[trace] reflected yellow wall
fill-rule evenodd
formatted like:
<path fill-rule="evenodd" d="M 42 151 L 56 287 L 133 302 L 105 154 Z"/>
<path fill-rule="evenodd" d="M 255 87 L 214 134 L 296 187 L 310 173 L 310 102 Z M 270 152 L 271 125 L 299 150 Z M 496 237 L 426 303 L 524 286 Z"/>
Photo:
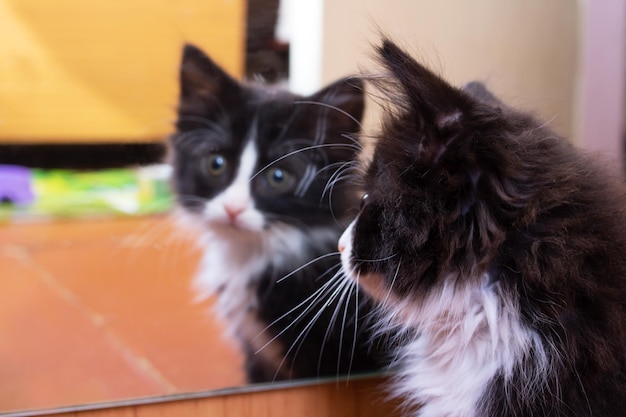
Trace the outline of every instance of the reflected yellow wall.
<path fill-rule="evenodd" d="M 379 32 L 387 33 L 416 57 L 455 84 L 460 85 L 472 80 L 482 80 L 493 91 L 510 104 L 533 110 L 559 132 L 569 136 L 574 132 L 573 118 L 577 85 L 580 23 L 579 18 L 579 2 L 574 0 L 374 0 L 324 0 L 324 38 L 323 81 L 327 82 L 341 75 L 363 69 L 367 72 L 377 69 L 371 62 L 372 45 L 378 44 Z"/>
<path fill-rule="evenodd" d="M 87 142 L 120 141 L 128 142 L 161 140 L 171 131 L 178 92 L 177 80 L 181 49 L 184 42 L 190 41 L 199 45 L 234 76 L 243 75 L 245 31 L 245 0 L 130 0 L 120 1 L 98 0 L 0 0 L 0 129 L 0 142 Z"/>

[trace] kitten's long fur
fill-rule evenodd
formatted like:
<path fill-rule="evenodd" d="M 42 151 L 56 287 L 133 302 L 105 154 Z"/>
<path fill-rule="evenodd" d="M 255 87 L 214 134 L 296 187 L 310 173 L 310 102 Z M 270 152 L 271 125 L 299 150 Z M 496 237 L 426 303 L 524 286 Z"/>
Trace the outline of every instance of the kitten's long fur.
<path fill-rule="evenodd" d="M 204 256 L 195 284 L 199 298 L 217 296 L 216 311 L 225 321 L 246 354 L 246 368 L 249 381 L 256 382 L 278 379 L 325 376 L 376 369 L 382 357 L 377 344 L 370 343 L 371 335 L 366 323 L 366 315 L 370 308 L 355 288 L 347 285 L 337 276 L 339 256 L 336 252 L 336 242 L 358 197 L 344 179 L 346 170 L 359 147 L 354 137 L 359 128 L 364 106 L 362 81 L 356 77 L 341 80 L 306 98 L 281 90 L 236 82 L 198 48 L 188 45 L 184 50 L 180 76 L 181 92 L 176 134 L 171 139 L 174 190 L 186 223 L 200 234 Z"/>
<path fill-rule="evenodd" d="M 361 212 L 339 240 L 344 271 L 379 303 L 381 328 L 393 329 L 404 342 L 398 353 L 395 392 L 406 398 L 418 416 L 626 416 L 626 196 L 623 180 L 593 157 L 577 149 L 529 115 L 505 106 L 480 84 L 474 82 L 463 89 L 454 88 L 386 39 L 378 51 L 381 61 L 391 75 L 379 86 L 397 108 L 388 113 L 363 181 L 366 194 Z"/>

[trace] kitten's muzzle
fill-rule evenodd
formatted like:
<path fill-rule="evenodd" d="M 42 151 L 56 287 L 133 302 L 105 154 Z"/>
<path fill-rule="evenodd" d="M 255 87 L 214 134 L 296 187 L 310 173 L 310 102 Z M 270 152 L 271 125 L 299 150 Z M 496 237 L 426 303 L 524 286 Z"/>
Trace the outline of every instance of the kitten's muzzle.
<path fill-rule="evenodd" d="M 225 204 L 224 209 L 229 219 L 232 224 L 235 224 L 236 221 L 238 216 L 244 211 L 244 207 L 238 207 L 226 205 Z"/>

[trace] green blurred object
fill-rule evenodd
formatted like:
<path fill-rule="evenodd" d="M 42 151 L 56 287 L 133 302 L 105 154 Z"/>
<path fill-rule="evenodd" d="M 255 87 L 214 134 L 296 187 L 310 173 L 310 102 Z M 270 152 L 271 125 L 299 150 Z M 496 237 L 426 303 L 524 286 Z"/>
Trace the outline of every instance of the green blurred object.
<path fill-rule="evenodd" d="M 8 203 L 0 204 L 0 221 L 31 220 L 41 219 L 97 217 L 110 216 L 134 216 L 167 212 L 172 207 L 173 199 L 169 186 L 170 167 L 166 165 L 156 165 L 133 169 L 115 169 L 95 171 L 49 170 L 31 169 L 31 185 L 35 195 L 34 203 L 21 205 Z"/>

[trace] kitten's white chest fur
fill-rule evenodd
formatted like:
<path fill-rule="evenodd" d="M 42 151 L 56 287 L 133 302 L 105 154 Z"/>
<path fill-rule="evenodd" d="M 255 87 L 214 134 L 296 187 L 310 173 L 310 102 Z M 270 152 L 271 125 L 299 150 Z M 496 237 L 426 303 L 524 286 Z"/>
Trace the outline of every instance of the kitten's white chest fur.
<path fill-rule="evenodd" d="M 532 349 L 536 357 L 536 375 L 528 375 L 530 390 L 541 384 L 548 369 L 548 359 L 537 334 L 529 330 L 521 321 L 518 305 L 487 273 L 478 280 L 451 275 L 438 287 L 432 289 L 424 299 L 417 303 L 412 300 L 391 295 L 381 307 L 381 317 L 388 322 L 389 331 L 410 332 L 417 335 L 400 348 L 395 365 L 398 375 L 393 387 L 395 392 L 414 405 L 421 405 L 416 415 L 426 417 L 475 417 L 479 411 L 481 396 L 494 377 L 500 374 L 506 379 L 511 377 L 515 366 Z M 345 232 L 340 241 L 344 272 L 353 270 L 350 263 L 354 222 Z"/>
<path fill-rule="evenodd" d="M 274 339 L 273 332 L 282 330 L 269 327 L 270 323 L 260 320 L 257 314 L 259 309 L 258 280 L 262 274 L 273 268 L 279 268 L 285 271 L 291 271 L 301 266 L 308 258 L 307 254 L 310 248 L 306 243 L 311 237 L 296 228 L 290 227 L 272 228 L 272 233 L 266 234 L 262 242 L 232 240 L 224 236 L 219 237 L 208 234 L 200 270 L 195 279 L 194 286 L 199 299 L 216 296 L 214 311 L 226 326 L 227 335 L 239 341 L 247 348 L 261 356 L 267 364 L 273 364 L 282 378 L 290 378 L 290 368 L 282 366 L 286 350 L 291 346 L 283 346 L 279 341 Z M 327 239 L 322 231 L 316 234 L 319 239 Z"/>
<path fill-rule="evenodd" d="M 241 240 L 222 234 L 207 233 L 203 245 L 205 249 L 199 272 L 194 282 L 194 287 L 200 300 L 217 294 L 216 311 L 220 317 L 226 319 L 231 333 L 247 339 L 255 339 L 263 329 L 252 331 L 246 331 L 246 326 L 249 322 L 246 317 L 257 309 L 256 284 L 260 276 L 270 268 L 295 269 L 298 265 L 297 260 L 307 249 L 302 242 L 304 238 L 303 233 L 293 227 L 274 228 L 271 233 L 246 240 Z"/>
<path fill-rule="evenodd" d="M 194 280 L 194 287 L 199 297 L 216 296 L 216 304 L 212 310 L 226 326 L 226 336 L 242 343 L 254 351 L 264 348 L 259 354 L 269 363 L 279 364 L 284 355 L 284 348 L 276 343 L 270 343 L 272 337 L 265 331 L 266 324 L 258 320 L 256 315 L 258 309 L 257 284 L 256 280 L 268 266 L 268 260 L 264 253 L 252 242 L 243 245 L 227 240 L 214 241 L 206 247 L 199 272 Z"/>
<path fill-rule="evenodd" d="M 257 295 L 258 281 L 265 272 L 278 270 L 291 272 L 311 259 L 312 245 L 323 244 L 336 239 L 336 232 L 330 228 L 320 228 L 305 231 L 285 223 L 275 223 L 268 225 L 263 213 L 255 208 L 250 188 L 250 178 L 254 176 L 258 158 L 253 139 L 249 141 L 241 154 L 237 173 L 230 185 L 219 194 L 206 202 L 203 213 L 192 221 L 198 227 L 198 219 L 202 229 L 201 246 L 204 252 L 199 271 L 193 285 L 199 301 L 215 295 L 217 300 L 214 310 L 227 326 L 227 334 L 241 341 L 249 348 L 255 351 L 261 349 L 260 354 L 269 362 L 280 363 L 284 356 L 284 347 L 272 340 L 272 333 L 267 331 L 268 324 L 258 319 L 259 300 Z M 228 211 L 238 211 L 238 215 L 234 219 Z"/>
<path fill-rule="evenodd" d="M 490 283 L 490 278 L 486 273 L 478 287 L 464 287 L 457 283 L 458 278 L 450 276 L 443 288 L 432 292 L 418 307 L 406 301 L 395 304 L 391 310 L 397 315 L 408 315 L 407 320 L 419 331 L 419 336 L 401 348 L 398 365 L 400 376 L 394 387 L 398 393 L 424 405 L 418 413 L 423 416 L 437 416 L 464 417 L 476 415 L 481 397 L 490 382 L 500 373 L 506 379 L 511 377 L 515 366 L 529 351 L 533 345 L 536 349 L 540 344 L 537 335 L 527 329 L 520 320 L 518 305 L 503 293 L 498 283 Z M 541 363 L 546 364 L 545 358 L 536 358 Z M 541 356 L 543 351 L 535 349 Z"/>

